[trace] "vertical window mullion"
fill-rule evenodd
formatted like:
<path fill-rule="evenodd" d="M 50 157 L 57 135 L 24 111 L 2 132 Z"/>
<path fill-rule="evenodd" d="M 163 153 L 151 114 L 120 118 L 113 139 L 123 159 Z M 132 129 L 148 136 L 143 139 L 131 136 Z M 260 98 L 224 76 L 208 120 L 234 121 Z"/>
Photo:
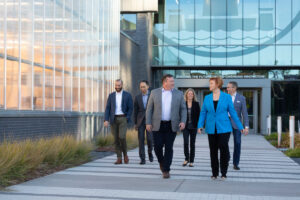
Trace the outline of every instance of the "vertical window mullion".
<path fill-rule="evenodd" d="M 34 33 L 35 27 L 35 15 L 34 17 L 35 13 L 35 0 L 32 0 L 32 47 L 31 51 L 32 49 L 32 53 L 31 70 L 31 109 L 34 110 L 34 105 L 33 101 L 34 95 L 34 61 L 35 57 L 34 46 L 35 31 Z"/>
<path fill-rule="evenodd" d="M 19 54 L 18 73 L 18 110 L 21 110 L 21 62 L 22 64 L 21 55 L 21 23 L 22 25 L 21 20 L 21 0 L 19 0 L 18 5 L 18 21 L 19 25 L 18 29 L 19 35 L 18 39 L 19 41 L 18 40 Z"/>
<path fill-rule="evenodd" d="M 72 3 L 71 8 L 72 6 L 71 11 L 71 19 L 72 17 L 71 22 L 71 59 L 72 57 L 71 62 L 71 76 L 70 74 L 71 82 L 71 101 L 70 105 L 71 107 L 70 109 L 72 113 L 73 107 L 73 68 L 74 64 L 73 57 L 74 59 L 73 53 L 74 55 L 73 44 L 73 18 L 74 8 L 73 1 L 75 0 L 71 0 L 71 5 Z"/>
<path fill-rule="evenodd" d="M 7 65 L 7 47 L 6 43 L 7 39 L 7 8 L 6 1 L 8 0 L 4 0 L 4 107 L 5 111 L 7 107 L 6 104 L 6 96 L 7 80 L 7 75 L 6 71 Z"/>
<path fill-rule="evenodd" d="M 43 89 L 42 88 L 43 95 L 42 93 L 43 97 L 42 110 L 45 110 L 45 83 L 46 79 L 45 72 L 45 50 L 46 52 L 45 47 L 46 49 L 45 42 L 45 15 L 46 15 L 45 12 L 46 9 L 45 8 L 46 5 L 44 4 L 46 3 L 45 0 L 43 2 L 43 87 L 42 85 Z"/>
<path fill-rule="evenodd" d="M 79 24 L 78 27 L 78 35 L 77 37 L 79 41 L 78 44 L 79 42 L 79 54 L 78 52 L 79 57 L 78 64 L 79 62 L 78 67 L 78 110 L 80 113 L 81 109 L 81 102 L 80 98 L 81 86 L 81 36 L 80 38 L 81 34 L 81 8 L 80 10 L 81 6 L 81 0 L 79 0 L 79 4 L 78 8 L 79 12 L 78 23 Z"/>
<path fill-rule="evenodd" d="M 88 71 L 92 70 L 92 75 L 91 80 L 92 78 L 91 91 L 91 106 L 92 108 L 91 110 L 93 113 L 94 109 L 94 89 L 93 91 L 94 83 L 94 69 L 93 71 L 94 65 L 94 43 L 91 43 L 93 42 L 89 40 L 90 45 L 92 45 L 91 58 L 91 68 L 93 68 Z M 94 9 L 94 0 L 92 0 L 91 18 L 91 36 L 93 40 L 94 34 L 94 26 L 93 28 L 94 22 L 93 24 L 94 20 L 94 15 L 93 17 L 94 11 L 93 13 Z"/>
<path fill-rule="evenodd" d="M 54 33 L 53 38 L 53 111 L 55 111 L 56 95 L 55 97 L 56 93 L 55 94 L 56 90 L 56 32 L 55 34 L 56 30 L 56 19 L 55 21 L 56 17 L 56 0 L 54 0 L 53 5 L 53 23 L 54 21 L 53 30 L 54 28 L 53 33 Z"/>
<path fill-rule="evenodd" d="M 64 86 L 65 88 L 65 82 L 64 84 L 65 80 L 64 81 L 65 77 L 65 0 L 63 0 L 63 26 L 62 30 L 63 34 L 61 35 L 63 35 L 62 42 L 63 45 L 62 50 L 62 110 L 64 113 L 65 109 L 65 90 Z"/>

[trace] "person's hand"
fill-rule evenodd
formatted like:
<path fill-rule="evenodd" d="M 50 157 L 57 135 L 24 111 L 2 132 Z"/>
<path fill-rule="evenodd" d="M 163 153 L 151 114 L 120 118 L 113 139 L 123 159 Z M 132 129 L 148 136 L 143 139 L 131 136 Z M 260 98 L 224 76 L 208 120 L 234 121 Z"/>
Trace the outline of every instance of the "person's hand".
<path fill-rule="evenodd" d="M 104 121 L 104 127 L 108 127 L 109 123 L 108 121 Z"/>
<path fill-rule="evenodd" d="M 181 122 L 179 125 L 181 131 L 185 129 L 185 123 Z"/>
<path fill-rule="evenodd" d="M 249 131 L 249 128 L 245 128 L 244 130 L 244 134 L 245 136 L 248 135 Z"/>
<path fill-rule="evenodd" d="M 200 127 L 197 132 L 200 134 L 202 134 L 202 129 Z"/>
<path fill-rule="evenodd" d="M 146 125 L 146 129 L 148 132 L 152 132 L 152 125 Z"/>

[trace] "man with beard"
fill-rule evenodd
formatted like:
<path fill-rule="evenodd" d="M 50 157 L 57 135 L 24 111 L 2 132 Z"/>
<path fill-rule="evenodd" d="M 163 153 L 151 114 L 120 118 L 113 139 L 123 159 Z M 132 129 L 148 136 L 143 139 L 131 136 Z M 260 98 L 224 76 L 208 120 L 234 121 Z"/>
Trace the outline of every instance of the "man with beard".
<path fill-rule="evenodd" d="M 105 111 L 105 117 L 104 126 L 107 128 L 110 122 L 111 126 L 111 131 L 114 137 L 115 150 L 117 155 L 117 161 L 113 164 L 122 164 L 122 152 L 124 157 L 124 163 L 127 164 L 129 163 L 129 159 L 127 155 L 127 146 L 126 139 L 127 125 L 130 121 L 133 110 L 133 102 L 131 94 L 123 90 L 123 82 L 120 78 L 115 81 L 115 89 L 116 91 L 110 94 L 107 100 L 107 103 Z"/>

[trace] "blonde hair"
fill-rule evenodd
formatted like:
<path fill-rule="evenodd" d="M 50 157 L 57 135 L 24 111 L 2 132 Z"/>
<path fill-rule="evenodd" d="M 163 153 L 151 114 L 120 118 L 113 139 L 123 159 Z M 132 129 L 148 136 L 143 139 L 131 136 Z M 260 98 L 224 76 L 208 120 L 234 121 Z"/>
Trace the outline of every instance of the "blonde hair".
<path fill-rule="evenodd" d="M 197 101 L 196 93 L 195 93 L 194 89 L 190 88 L 188 88 L 185 93 L 184 96 L 185 101 L 187 101 L 187 96 L 189 91 L 190 93 L 190 90 L 193 94 L 193 101 Z"/>

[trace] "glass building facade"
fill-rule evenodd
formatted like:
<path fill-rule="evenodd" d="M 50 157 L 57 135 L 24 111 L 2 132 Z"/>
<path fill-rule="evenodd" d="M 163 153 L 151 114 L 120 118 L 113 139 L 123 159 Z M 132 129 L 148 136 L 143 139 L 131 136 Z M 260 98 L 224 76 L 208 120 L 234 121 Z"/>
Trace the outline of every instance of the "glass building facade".
<path fill-rule="evenodd" d="M 103 112 L 107 96 L 113 89 L 114 80 L 119 77 L 120 22 L 120 0 L 115 0 L 0 0 L 0 109 L 9 110 L 75 111 L 80 112 Z"/>
<path fill-rule="evenodd" d="M 267 66 L 300 67 L 300 58 L 299 54 L 300 50 L 300 0 L 161 0 L 159 3 L 159 11 L 154 17 L 153 40 L 153 53 L 152 66 L 191 66 L 222 67 Z"/>

